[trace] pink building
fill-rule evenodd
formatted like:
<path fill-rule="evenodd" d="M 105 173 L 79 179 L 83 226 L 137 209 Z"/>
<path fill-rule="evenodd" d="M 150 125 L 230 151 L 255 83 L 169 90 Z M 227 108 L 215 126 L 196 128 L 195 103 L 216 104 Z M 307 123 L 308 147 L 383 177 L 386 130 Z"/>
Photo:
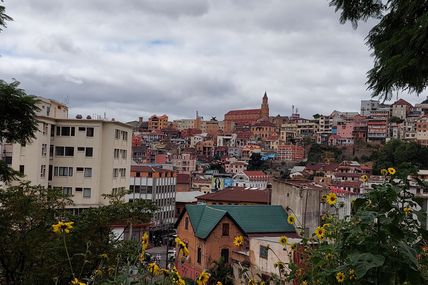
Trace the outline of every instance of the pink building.
<path fill-rule="evenodd" d="M 343 138 L 352 138 L 355 125 L 355 123 L 353 122 L 347 122 L 347 123 L 340 125 L 337 126 L 337 135 Z"/>

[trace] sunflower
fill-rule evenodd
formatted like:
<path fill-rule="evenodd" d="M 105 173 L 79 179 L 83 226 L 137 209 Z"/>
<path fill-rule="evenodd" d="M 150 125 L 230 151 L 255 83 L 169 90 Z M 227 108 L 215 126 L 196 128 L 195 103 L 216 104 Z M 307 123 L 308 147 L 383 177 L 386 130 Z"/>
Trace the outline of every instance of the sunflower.
<path fill-rule="evenodd" d="M 334 254 L 328 253 L 325 255 L 325 259 L 328 261 L 333 260 L 334 256 L 332 255 Z"/>
<path fill-rule="evenodd" d="M 291 245 L 291 249 L 294 251 L 297 250 L 297 243 L 295 243 Z"/>
<path fill-rule="evenodd" d="M 325 225 L 324 223 L 322 227 L 325 229 L 328 229 L 326 228 L 330 227 L 330 223 L 325 223 Z"/>
<path fill-rule="evenodd" d="M 390 175 L 394 175 L 396 173 L 396 169 L 392 167 L 389 167 L 387 170 Z"/>
<path fill-rule="evenodd" d="M 145 250 L 148 248 L 149 242 L 149 236 L 148 232 L 144 232 L 143 237 L 142 235 L 141 241 L 142 249 Z"/>
<path fill-rule="evenodd" d="M 315 235 L 319 238 L 317 239 L 324 240 L 326 231 L 323 227 L 318 226 L 315 231 Z"/>
<path fill-rule="evenodd" d="M 219 281 L 215 284 L 218 285 L 223 285 L 221 281 Z"/>
<path fill-rule="evenodd" d="M 86 285 L 86 283 L 82 282 L 76 278 L 75 278 L 71 281 L 71 285 Z"/>
<path fill-rule="evenodd" d="M 56 224 L 52 225 L 52 231 L 59 234 L 64 233 L 68 234 L 73 228 L 73 226 L 74 222 L 68 222 L 60 221 Z"/>
<path fill-rule="evenodd" d="M 412 210 L 410 207 L 406 207 L 404 208 L 403 209 L 403 210 L 406 215 L 409 215 Z"/>
<path fill-rule="evenodd" d="M 237 236 L 236 235 L 233 241 L 233 244 L 237 247 L 241 247 L 244 243 L 244 237 L 241 235 Z"/>
<path fill-rule="evenodd" d="M 338 272 L 336 275 L 336 280 L 340 283 L 344 282 L 345 278 L 345 274 L 342 272 Z"/>
<path fill-rule="evenodd" d="M 292 214 L 288 216 L 287 221 L 289 224 L 293 225 L 296 221 L 296 217 Z"/>
<path fill-rule="evenodd" d="M 368 176 L 366 175 L 362 175 L 360 178 L 361 181 L 363 182 L 367 182 L 368 180 Z"/>
<path fill-rule="evenodd" d="M 327 196 L 327 203 L 331 206 L 335 205 L 337 201 L 337 197 L 336 194 L 331 192 L 331 194 L 330 192 Z"/>
<path fill-rule="evenodd" d="M 208 272 L 204 271 L 197 277 L 196 282 L 196 284 L 199 285 L 206 285 L 210 277 L 210 274 Z"/>
<path fill-rule="evenodd" d="M 308 285 L 308 282 L 305 280 L 301 282 L 300 285 Z"/>
<path fill-rule="evenodd" d="M 381 169 L 380 171 L 381 175 L 385 175 L 384 176 L 388 174 L 388 170 L 386 169 Z"/>
<path fill-rule="evenodd" d="M 288 242 L 288 238 L 285 236 L 281 236 L 279 239 L 279 243 L 285 248 Z"/>
<path fill-rule="evenodd" d="M 160 271 L 160 267 L 154 262 L 148 264 L 148 270 L 151 274 L 155 276 L 158 275 L 159 275 Z"/>

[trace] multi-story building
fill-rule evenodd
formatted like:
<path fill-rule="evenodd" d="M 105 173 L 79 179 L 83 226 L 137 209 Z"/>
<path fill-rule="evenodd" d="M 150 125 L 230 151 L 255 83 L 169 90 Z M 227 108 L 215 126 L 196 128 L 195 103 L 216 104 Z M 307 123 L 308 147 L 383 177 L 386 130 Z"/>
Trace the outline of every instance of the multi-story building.
<path fill-rule="evenodd" d="M 152 115 L 148 120 L 148 129 L 151 130 L 160 130 L 165 128 L 168 127 L 168 116 L 164 114 L 164 115 L 159 116 L 155 115 Z"/>
<path fill-rule="evenodd" d="M 4 154 L 10 166 L 24 174 L 24 180 L 28 180 L 33 185 L 41 185 L 45 187 L 61 187 L 65 193 L 70 195 L 74 203 L 73 208 L 81 208 L 96 207 L 109 202 L 101 194 L 110 194 L 116 189 L 127 189 L 128 185 L 131 157 L 132 127 L 126 124 L 112 120 L 108 121 L 100 118 L 94 119 L 89 116 L 84 119 L 79 115 L 74 119 L 68 118 L 68 107 L 51 99 L 39 98 L 38 105 L 40 109 L 37 114 L 39 131 L 35 132 L 35 137 L 32 142 L 24 145 L 18 144 L 4 144 Z"/>
<path fill-rule="evenodd" d="M 415 108 L 417 112 L 418 111 L 423 115 L 428 115 L 428 97 L 427 95 L 427 99 L 426 99 L 420 103 L 419 104 L 415 104 Z"/>
<path fill-rule="evenodd" d="M 385 142 L 386 139 L 388 134 L 388 125 L 386 120 L 380 119 L 370 119 L 368 123 L 367 124 L 367 141 L 372 142 Z"/>
<path fill-rule="evenodd" d="M 278 145 L 277 149 L 278 159 L 278 160 L 285 161 L 301 161 L 303 160 L 305 156 L 305 152 L 304 147 L 297 145 Z"/>
<path fill-rule="evenodd" d="M 175 208 L 176 186 L 177 182 L 176 177 L 176 172 L 157 167 L 138 165 L 131 165 L 131 173 L 129 181 L 129 185 L 130 193 L 126 194 L 126 201 L 131 202 L 135 200 L 144 200 L 151 201 L 157 208 L 153 216 L 153 220 L 152 221 L 155 226 L 169 225 L 175 222 Z"/>
<path fill-rule="evenodd" d="M 237 124 L 242 124 L 251 126 L 252 125 L 262 118 L 269 118 L 269 107 L 267 94 L 265 93 L 262 100 L 261 108 L 259 109 L 236 110 L 232 110 L 225 114 L 224 119 L 224 132 L 229 133 L 233 130 L 233 126 Z"/>
<path fill-rule="evenodd" d="M 173 166 L 173 169 L 179 173 L 190 174 L 196 170 L 196 159 L 194 155 L 189 153 L 182 153 L 184 154 L 175 155 L 172 157 L 171 162 Z"/>
<path fill-rule="evenodd" d="M 399 100 L 393 103 L 391 107 L 392 107 L 392 117 L 396 117 L 402 119 L 402 120 L 406 119 L 407 115 L 409 114 L 413 107 L 410 103 L 402 99 L 399 99 Z"/>
<path fill-rule="evenodd" d="M 255 138 L 265 140 L 272 136 L 274 134 L 276 134 L 276 127 L 274 124 L 267 120 L 262 120 L 257 122 L 251 126 L 251 131 L 254 137 Z"/>
<path fill-rule="evenodd" d="M 233 186 L 237 186 L 246 188 L 265 189 L 268 187 L 269 179 L 270 181 L 270 176 L 261 171 L 243 171 L 243 172 L 236 174 L 233 178 Z"/>
<path fill-rule="evenodd" d="M 422 145 L 424 146 L 428 146 L 428 117 L 426 116 L 418 120 L 416 124 L 416 139 L 417 143 Z"/>
<path fill-rule="evenodd" d="M 372 111 L 373 111 L 377 110 L 380 106 L 380 102 L 376 100 L 361 100 L 361 115 L 366 116 L 370 115 Z"/>

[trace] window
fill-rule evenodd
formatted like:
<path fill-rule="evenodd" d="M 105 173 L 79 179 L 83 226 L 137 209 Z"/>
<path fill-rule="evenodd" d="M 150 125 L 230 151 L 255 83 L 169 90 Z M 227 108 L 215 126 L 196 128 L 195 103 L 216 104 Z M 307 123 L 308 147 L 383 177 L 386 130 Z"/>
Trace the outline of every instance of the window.
<path fill-rule="evenodd" d="M 94 129 L 93 127 L 89 127 L 87 128 L 86 129 L 86 136 L 89 137 L 94 137 Z"/>
<path fill-rule="evenodd" d="M 226 263 L 228 263 L 229 259 L 229 249 L 225 248 L 221 250 L 221 259 Z"/>
<path fill-rule="evenodd" d="M 85 151 L 85 148 L 83 147 L 79 147 L 76 149 L 80 152 L 81 151 Z"/>
<path fill-rule="evenodd" d="M 42 133 L 43 135 L 47 135 L 48 131 L 48 124 L 47 123 L 43 123 L 43 128 Z"/>
<path fill-rule="evenodd" d="M 198 247 L 197 252 L 197 263 L 201 264 L 201 258 L 202 254 L 201 249 L 202 248 Z"/>
<path fill-rule="evenodd" d="M 71 196 L 72 194 L 72 187 L 63 187 L 63 191 L 64 195 Z"/>
<path fill-rule="evenodd" d="M 119 158 L 119 149 L 114 149 L 114 158 L 117 159 Z"/>
<path fill-rule="evenodd" d="M 42 149 L 41 153 L 42 151 L 42 155 L 44 158 L 47 154 L 47 144 L 42 144 Z"/>
<path fill-rule="evenodd" d="M 73 168 L 71 167 L 54 167 L 54 176 L 73 176 Z"/>
<path fill-rule="evenodd" d="M 75 127 L 57 127 L 57 135 L 62 136 L 75 136 Z"/>
<path fill-rule="evenodd" d="M 223 223 L 222 226 L 222 236 L 229 236 L 229 223 Z"/>
<path fill-rule="evenodd" d="M 40 177 L 43 178 L 46 176 L 46 165 L 41 165 L 41 168 Z"/>
<path fill-rule="evenodd" d="M 84 127 L 78 127 L 78 131 L 86 131 L 86 128 Z"/>
<path fill-rule="evenodd" d="M 57 146 L 56 148 L 55 146 L 55 155 L 58 156 L 64 156 L 64 147 L 61 147 Z"/>
<path fill-rule="evenodd" d="M 84 170 L 84 168 L 82 167 L 77 167 L 76 170 L 78 172 L 83 172 Z"/>
<path fill-rule="evenodd" d="M 121 168 L 119 169 L 120 175 L 121 177 L 125 177 L 126 175 L 126 168 Z"/>
<path fill-rule="evenodd" d="M 128 132 L 124 131 L 122 131 L 122 139 L 125 141 L 127 141 L 128 137 Z"/>
<path fill-rule="evenodd" d="M 74 156 L 74 147 L 65 147 L 65 156 Z"/>
<path fill-rule="evenodd" d="M 84 189 L 80 187 L 76 187 L 75 190 L 75 191 L 80 192 L 84 191 L 82 190 Z"/>
<path fill-rule="evenodd" d="M 92 168 L 85 168 L 84 171 L 84 177 L 92 177 Z"/>
<path fill-rule="evenodd" d="M 260 258 L 262 258 L 267 259 L 268 257 L 268 247 L 261 245 L 260 246 L 260 255 L 259 253 Z"/>
<path fill-rule="evenodd" d="M 185 229 L 188 230 L 189 223 L 189 219 L 187 216 L 185 219 Z"/>
<path fill-rule="evenodd" d="M 127 155 L 127 150 L 120 150 L 121 155 L 122 159 L 126 159 Z"/>
<path fill-rule="evenodd" d="M 52 145 L 50 145 L 50 151 L 49 149 L 50 153 L 50 157 L 52 160 L 52 158 L 54 154 L 54 146 Z"/>
<path fill-rule="evenodd" d="M 85 156 L 88 157 L 92 157 L 93 155 L 93 148 L 91 147 L 86 147 L 86 149 Z"/>
<path fill-rule="evenodd" d="M 114 168 L 113 171 L 113 176 L 114 178 L 118 177 L 119 171 L 119 169 L 118 168 Z"/>
<path fill-rule="evenodd" d="M 115 139 L 120 139 L 120 130 L 116 129 L 115 130 Z"/>
<path fill-rule="evenodd" d="M 19 173 L 24 174 L 24 168 L 25 170 L 24 165 L 20 165 L 19 168 Z"/>
<path fill-rule="evenodd" d="M 53 137 L 55 136 L 55 128 L 56 126 L 55 125 L 51 125 L 50 132 L 50 136 Z"/>
<path fill-rule="evenodd" d="M 91 196 L 91 188 L 83 188 L 83 197 L 86 198 L 90 198 Z"/>

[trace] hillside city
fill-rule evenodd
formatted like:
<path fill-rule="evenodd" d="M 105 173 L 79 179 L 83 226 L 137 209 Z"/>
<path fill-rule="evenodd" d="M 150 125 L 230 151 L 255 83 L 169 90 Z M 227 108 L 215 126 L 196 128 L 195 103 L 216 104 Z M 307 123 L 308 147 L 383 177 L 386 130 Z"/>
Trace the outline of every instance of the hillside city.
<path fill-rule="evenodd" d="M 286 235 L 291 240 L 297 240 L 314 232 L 322 224 L 322 218 L 328 211 L 323 200 L 328 193 L 336 193 L 339 205 L 338 217 L 342 219 L 351 214 L 351 205 L 355 199 L 385 182 L 385 176 L 376 169 L 370 158 L 373 152 L 391 141 L 413 142 L 421 146 L 428 146 L 428 98 L 413 106 L 402 98 L 389 105 L 375 100 L 362 100 L 360 112 L 342 112 L 335 110 L 328 114 L 317 114 L 310 118 L 302 118 L 296 110 L 290 115 L 270 115 L 269 100 L 265 92 L 259 108 L 227 111 L 222 121 L 214 117 L 207 121 L 196 112 L 195 118 L 170 121 L 167 115 L 154 115 L 129 122 L 121 122 L 111 119 L 81 115 L 70 119 L 67 106 L 52 99 L 37 97 L 39 109 L 37 113 L 38 130 L 33 141 L 25 144 L 3 142 L 0 146 L 1 157 L 9 166 L 23 174 L 26 181 L 49 188 L 60 188 L 74 202 L 66 208 L 75 214 L 83 213 L 86 209 L 103 206 L 110 202 L 104 196 L 124 193 L 121 199 L 126 202 L 147 200 L 157 207 L 149 223 L 135 224 L 131 228 L 118 224 L 113 226 L 113 231 L 120 240 L 140 240 L 147 231 L 150 237 L 150 247 L 160 250 L 152 254 L 160 262 L 173 263 L 178 252 L 172 247 L 165 249 L 174 237 L 178 236 L 188 244 L 189 257 L 185 262 L 174 261 L 178 271 L 185 278 L 196 279 L 215 259 L 247 261 L 262 274 L 268 276 L 276 272 L 275 260 L 267 256 L 267 248 L 282 248 L 279 237 Z M 428 191 L 415 186 L 410 191 L 423 200 L 422 207 L 425 217 L 420 226 L 427 228 Z M 237 251 L 230 247 L 238 233 L 248 238 L 245 250 Z M 299 233 L 287 223 L 287 215 L 293 214 L 302 225 L 303 232 Z M 418 169 L 418 178 L 428 181 L 428 169 Z M 279 250 L 280 257 L 291 258 Z"/>
<path fill-rule="evenodd" d="M 416 1 L 388 0 L 265 1 L 159 0 L 98 1 L 0 0 L 0 285 L 428 285 L 428 0 Z"/>

